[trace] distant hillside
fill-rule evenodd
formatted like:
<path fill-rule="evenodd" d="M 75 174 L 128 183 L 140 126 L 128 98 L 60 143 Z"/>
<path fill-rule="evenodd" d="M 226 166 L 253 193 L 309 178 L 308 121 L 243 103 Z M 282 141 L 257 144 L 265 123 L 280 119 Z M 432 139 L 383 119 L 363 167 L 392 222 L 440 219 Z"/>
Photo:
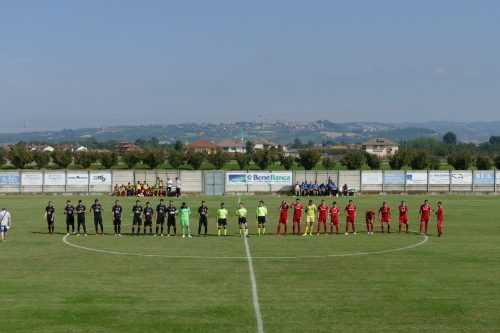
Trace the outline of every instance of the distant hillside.
<path fill-rule="evenodd" d="M 148 139 L 155 137 L 161 142 L 172 142 L 179 140 L 186 142 L 192 142 L 203 138 L 211 141 L 218 142 L 228 139 L 238 139 L 243 135 L 244 140 L 260 137 L 279 143 L 292 143 L 296 137 L 303 142 L 311 141 L 320 143 L 326 140 L 331 140 L 335 142 L 360 143 L 378 137 L 384 137 L 396 141 L 406 141 L 421 137 L 429 137 L 441 140 L 443 135 L 449 131 L 456 133 L 458 140 L 465 142 L 484 142 L 494 135 L 500 135 L 500 121 L 487 123 L 483 122 L 470 123 L 442 122 L 408 123 L 390 124 L 374 122 L 340 123 L 333 123 L 327 120 L 320 120 L 313 122 L 293 122 L 279 121 L 267 123 L 243 122 L 227 124 L 206 124 L 188 123 L 175 125 L 122 126 L 98 128 L 66 129 L 59 131 L 46 131 L 0 134 L 0 144 L 7 144 L 16 143 L 22 140 L 27 141 L 43 141 L 51 143 L 66 141 L 78 141 L 90 137 L 94 137 L 100 141 L 114 140 L 121 141 L 134 141 L 140 138 Z"/>

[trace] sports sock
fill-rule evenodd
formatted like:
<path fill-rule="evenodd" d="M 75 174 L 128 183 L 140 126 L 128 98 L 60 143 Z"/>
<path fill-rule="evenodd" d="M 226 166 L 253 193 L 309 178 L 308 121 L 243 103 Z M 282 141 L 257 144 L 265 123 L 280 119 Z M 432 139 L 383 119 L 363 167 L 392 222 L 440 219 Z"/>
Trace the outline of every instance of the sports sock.
<path fill-rule="evenodd" d="M 198 228 L 198 235 L 200 235 L 201 231 L 201 223 Z"/>
<path fill-rule="evenodd" d="M 174 235 L 176 235 L 176 226 L 173 227 L 174 231 Z"/>
<path fill-rule="evenodd" d="M 319 235 L 320 231 L 320 224 L 318 224 L 317 228 L 317 232 Z"/>
<path fill-rule="evenodd" d="M 171 228 L 169 225 L 167 228 L 167 233 L 170 234 L 170 230 Z"/>
<path fill-rule="evenodd" d="M 296 227 L 296 223 L 293 223 L 293 225 L 292 229 L 293 233 L 295 233 Z"/>
<path fill-rule="evenodd" d="M 266 230 L 265 226 L 264 228 L 263 226 L 263 234 L 265 234 Z"/>
<path fill-rule="evenodd" d="M 158 234 L 159 228 L 157 225 L 156 230 L 156 234 Z"/>
<path fill-rule="evenodd" d="M 261 234 L 260 229 L 260 227 L 258 227 L 258 234 L 260 235 Z"/>
<path fill-rule="evenodd" d="M 352 226 L 353 232 L 356 232 L 356 228 L 354 224 Z"/>
<path fill-rule="evenodd" d="M 288 227 L 289 226 L 285 225 L 284 234 L 286 236 L 288 231 Z"/>
<path fill-rule="evenodd" d="M 302 233 L 301 232 L 301 226 L 302 225 L 298 224 L 298 234 Z"/>
<path fill-rule="evenodd" d="M 54 225 L 52 225 L 51 228 L 51 232 L 54 233 Z"/>
<path fill-rule="evenodd" d="M 101 234 L 102 232 L 103 234 L 103 223 L 100 223 Z"/>
<path fill-rule="evenodd" d="M 390 224 L 388 224 L 387 229 L 389 233 L 390 231 Z"/>
<path fill-rule="evenodd" d="M 48 225 L 48 232 L 51 233 L 51 227 L 52 226 Z"/>
<path fill-rule="evenodd" d="M 160 231 L 161 229 L 161 234 L 163 234 L 164 227 L 162 225 L 161 227 Z"/>
<path fill-rule="evenodd" d="M 220 236 L 220 229 L 218 229 L 217 232 L 218 232 L 218 236 Z"/>
<path fill-rule="evenodd" d="M 324 232 L 326 235 L 327 231 L 327 226 L 325 222 L 324 224 Z"/>
<path fill-rule="evenodd" d="M 224 233 L 225 237 L 227 234 L 227 230 L 228 229 L 224 228 Z"/>
<path fill-rule="evenodd" d="M 398 231 L 400 233 L 402 230 L 402 226 L 400 223 Z"/>
<path fill-rule="evenodd" d="M 143 231 L 144 236 L 146 234 L 147 228 L 145 227 Z"/>
<path fill-rule="evenodd" d="M 152 235 L 152 227 L 150 227 L 149 232 L 150 230 L 150 235 Z"/>
<path fill-rule="evenodd" d="M 188 237 L 190 234 L 190 229 L 191 228 L 187 227 Z"/>
<path fill-rule="evenodd" d="M 138 227 L 137 234 L 138 236 L 140 233 L 140 229 L 142 228 Z"/>
<path fill-rule="evenodd" d="M 349 230 L 349 225 L 346 225 L 346 234 Z"/>
<path fill-rule="evenodd" d="M 132 236 L 135 232 L 135 229 L 136 228 L 132 227 Z"/>
<path fill-rule="evenodd" d="M 184 237 L 185 233 L 185 229 L 186 228 L 182 227 L 182 234 Z"/>
<path fill-rule="evenodd" d="M 241 236 L 242 234 L 242 229 L 240 227 L 239 232 Z M 278 228 L 278 230 L 279 230 L 279 229 Z"/>
<path fill-rule="evenodd" d="M 419 227 L 420 231 L 418 232 L 422 233 L 422 224 L 420 224 L 420 229 Z"/>
<path fill-rule="evenodd" d="M 336 231 L 337 235 L 339 232 L 339 228 L 340 227 L 336 226 Z M 373 227 L 372 230 L 373 232 Z"/>
<path fill-rule="evenodd" d="M 409 225 L 407 222 L 406 227 L 406 232 L 410 231 L 409 230 Z"/>
<path fill-rule="evenodd" d="M 95 224 L 95 231 L 97 235 L 98 232 L 98 224 Z"/>
<path fill-rule="evenodd" d="M 207 233 L 207 225 L 204 226 L 205 232 L 205 236 Z"/>
<path fill-rule="evenodd" d="M 281 227 L 279 224 L 278 226 L 277 233 L 279 236 Z"/>
<path fill-rule="evenodd" d="M 114 225 L 114 231 L 116 235 L 117 233 L 117 225 Z"/>
<path fill-rule="evenodd" d="M 425 227 L 425 232 L 427 235 L 428 231 L 428 224 L 426 224 Z"/>
<path fill-rule="evenodd" d="M 384 232 L 384 225 L 382 223 L 381 228 L 382 232 Z"/>
<path fill-rule="evenodd" d="M 118 230 L 118 234 L 122 233 L 121 232 L 121 227 L 122 226 L 118 225 L 117 230 Z"/>
<path fill-rule="evenodd" d="M 83 224 L 83 230 L 86 235 L 86 226 L 87 225 Z"/>
<path fill-rule="evenodd" d="M 67 233 L 69 233 L 69 225 L 67 225 Z"/>

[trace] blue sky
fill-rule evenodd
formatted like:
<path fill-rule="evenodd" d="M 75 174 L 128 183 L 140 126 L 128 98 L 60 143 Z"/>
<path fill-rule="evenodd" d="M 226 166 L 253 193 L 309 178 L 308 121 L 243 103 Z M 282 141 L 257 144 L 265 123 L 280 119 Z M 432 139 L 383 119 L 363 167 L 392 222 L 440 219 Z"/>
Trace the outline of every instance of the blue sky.
<path fill-rule="evenodd" d="M 3 118 L 1 132 L 137 124 L 196 122 L 233 122 L 241 120 L 309 120 L 328 119 L 334 122 L 366 121 L 413 122 L 440 120 L 467 121 L 500 120 L 500 46 L 499 1 L 189 1 L 1 1 L 0 25 L 0 112 Z"/>

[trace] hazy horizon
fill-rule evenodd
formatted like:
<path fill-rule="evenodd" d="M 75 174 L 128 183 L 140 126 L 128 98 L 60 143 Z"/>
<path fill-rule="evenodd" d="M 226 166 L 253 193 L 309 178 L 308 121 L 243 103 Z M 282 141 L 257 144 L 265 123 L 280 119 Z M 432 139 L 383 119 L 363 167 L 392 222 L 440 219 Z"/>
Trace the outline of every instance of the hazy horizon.
<path fill-rule="evenodd" d="M 500 2 L 434 1 L 407 2 L 389 1 L 338 2 L 334 1 L 192 1 L 188 2 L 154 1 L 139 3 L 131 1 L 89 1 L 83 2 L 45 1 L 4 2 L 0 14 L 1 41 L 0 60 L 0 133 L 9 133 L 139 124 L 219 123 L 223 122 L 280 120 L 309 121 L 324 119 L 339 123 L 376 121 L 391 124 L 428 121 L 487 122 L 500 120 L 500 79 L 498 18 Z"/>

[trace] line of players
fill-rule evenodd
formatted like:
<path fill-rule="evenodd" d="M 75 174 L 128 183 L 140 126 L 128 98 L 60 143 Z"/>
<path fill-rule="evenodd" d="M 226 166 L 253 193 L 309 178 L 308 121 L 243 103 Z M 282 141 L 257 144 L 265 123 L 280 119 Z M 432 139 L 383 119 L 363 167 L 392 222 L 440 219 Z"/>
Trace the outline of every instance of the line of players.
<path fill-rule="evenodd" d="M 317 206 L 313 204 L 313 200 L 309 200 L 308 204 L 305 208 L 297 197 L 295 204 L 290 205 L 284 200 L 279 208 L 280 217 L 276 236 L 280 236 L 281 226 L 284 225 L 284 235 L 287 236 L 288 226 L 288 209 L 293 208 L 293 229 L 292 234 L 294 234 L 297 226 L 297 235 L 301 235 L 301 217 L 304 210 L 306 214 L 306 220 L 304 236 L 313 235 L 313 225 L 316 220 L 318 222 L 317 231 L 317 235 L 320 235 L 322 224 L 323 226 L 324 234 L 328 236 L 327 229 L 327 215 L 330 215 L 330 234 L 334 234 L 334 227 L 337 235 L 339 232 L 339 218 L 340 210 L 334 200 L 330 209 L 326 204 L 325 200 L 321 200 L 321 204 Z M 391 208 L 384 201 L 377 214 L 374 210 L 367 210 L 365 213 L 365 221 L 368 234 L 374 234 L 374 221 L 376 214 L 381 224 L 381 229 L 383 234 L 385 231 L 385 226 L 387 226 L 387 233 L 390 233 L 391 223 Z M 437 227 L 438 237 L 442 236 L 442 226 L 444 218 L 444 211 L 441 202 L 438 202 L 438 210 L 432 210 L 428 203 L 428 199 L 421 205 L 418 215 L 420 222 L 420 235 L 425 225 L 425 234 L 428 234 L 428 224 L 431 219 L 431 211 L 435 213 L 437 217 Z M 357 212 L 357 208 L 350 199 L 348 204 L 343 211 L 346 215 L 346 230 L 345 235 L 349 234 L 349 226 L 351 226 L 353 234 L 356 235 L 356 228 L 355 223 Z M 408 206 L 402 201 L 398 208 L 399 212 L 399 228 L 398 233 L 401 233 L 403 224 L 406 224 L 406 233 L 409 234 Z"/>
<path fill-rule="evenodd" d="M 166 207 L 162 198 L 154 211 L 149 201 L 143 209 L 138 199 L 132 209 L 132 236 L 139 234 L 144 219 L 144 228 L 143 235 L 145 236 L 149 226 L 149 236 L 163 236 L 165 221 L 167 222 L 167 236 L 170 236 L 170 230 L 173 229 L 173 235 L 176 236 L 176 217 L 180 216 L 183 237 L 191 237 L 189 222 L 190 209 L 184 201 L 178 210 L 171 200 Z M 306 211 L 306 220 L 304 236 L 313 235 L 313 222 L 318 221 L 317 236 L 321 231 L 321 225 L 323 225 L 324 234 L 327 235 L 327 215 L 330 215 L 330 234 L 333 234 L 335 228 L 336 234 L 339 234 L 339 218 L 340 210 L 334 201 L 331 208 L 326 205 L 325 200 L 321 200 L 321 204 L 316 207 L 311 199 L 305 208 L 297 197 L 295 204 L 290 205 L 284 200 L 279 208 L 280 217 L 276 236 L 280 235 L 282 224 L 284 228 L 285 237 L 288 231 L 288 209 L 293 208 L 293 233 L 301 234 L 301 220 L 303 212 Z M 79 236 L 82 227 L 83 233 L 87 237 L 85 221 L 86 208 L 81 199 L 75 208 L 69 199 L 65 208 L 67 235 L 71 233 Z M 425 233 L 427 234 L 431 210 L 437 215 L 438 237 L 442 235 L 443 212 L 442 203 L 438 201 L 438 210 L 432 210 L 425 199 L 423 206 L 421 205 L 418 216 L 421 222 L 420 227 L 420 234 L 425 224 Z M 96 198 L 89 210 L 94 213 L 95 236 L 104 235 L 102 213 L 104 209 Z M 227 236 L 227 225 L 229 221 L 229 214 L 223 202 L 221 208 L 217 210 L 216 217 L 217 236 L 221 236 L 221 229 Z M 265 223 L 268 219 L 267 208 L 261 199 L 256 210 L 256 221 L 259 235 L 266 233 Z M 115 236 L 121 236 L 121 223 L 123 219 L 123 208 L 117 199 L 111 211 L 114 228 Z M 355 236 L 356 228 L 355 224 L 357 209 L 350 199 L 344 210 L 346 217 L 346 235 L 348 235 L 350 225 Z M 382 234 L 387 224 L 387 232 L 390 233 L 391 210 L 385 201 L 378 211 L 378 219 L 381 223 Z M 248 236 L 246 231 L 248 227 L 246 217 L 248 212 L 241 201 L 235 214 L 238 218 L 240 236 Z M 204 227 L 204 236 L 207 237 L 207 231 L 209 210 L 204 200 L 198 210 L 199 225 L 197 230 L 200 237 L 202 225 Z M 403 200 L 399 208 L 399 234 L 402 230 L 402 225 L 406 224 L 406 233 L 409 233 L 408 207 Z M 44 216 L 48 224 L 48 233 L 54 236 L 54 224 L 55 208 L 49 200 Z M 368 234 L 374 234 L 374 220 L 376 214 L 374 210 L 367 210 L 365 214 L 366 227 Z M 153 220 L 156 220 L 156 233 L 152 235 Z M 75 230 L 75 214 L 77 222 L 77 234 Z"/>

